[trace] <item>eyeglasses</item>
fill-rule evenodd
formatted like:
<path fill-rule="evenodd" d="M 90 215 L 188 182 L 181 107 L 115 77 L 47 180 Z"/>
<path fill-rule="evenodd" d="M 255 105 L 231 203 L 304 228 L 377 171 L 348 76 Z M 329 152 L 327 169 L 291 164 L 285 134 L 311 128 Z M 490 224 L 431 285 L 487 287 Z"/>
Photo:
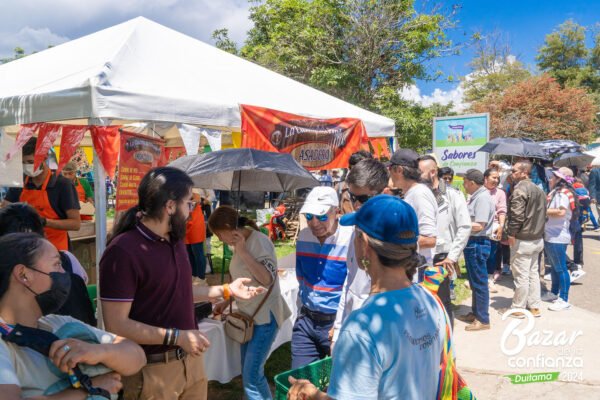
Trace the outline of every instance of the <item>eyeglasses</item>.
<path fill-rule="evenodd" d="M 189 201 L 187 202 L 189 209 L 189 211 L 193 211 L 195 208 L 197 204 L 197 202 L 195 201 Z"/>
<path fill-rule="evenodd" d="M 352 203 L 357 202 L 361 203 L 362 204 L 366 203 L 368 200 L 375 196 L 376 196 L 376 194 L 372 195 L 356 195 L 349 191 L 348 192 Z"/>
<path fill-rule="evenodd" d="M 327 214 L 319 215 L 321 216 L 308 213 L 306 213 L 305 216 L 307 221 L 311 221 L 312 219 L 316 217 L 318 221 L 324 222 L 328 220 L 328 216 Z"/>

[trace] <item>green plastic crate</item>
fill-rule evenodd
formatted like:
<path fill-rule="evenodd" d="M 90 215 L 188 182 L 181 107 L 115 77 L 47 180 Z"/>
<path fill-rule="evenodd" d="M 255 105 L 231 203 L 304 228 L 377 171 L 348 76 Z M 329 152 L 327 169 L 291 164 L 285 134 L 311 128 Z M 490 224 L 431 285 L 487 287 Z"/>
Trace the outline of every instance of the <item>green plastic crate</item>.
<path fill-rule="evenodd" d="M 297 379 L 307 379 L 316 386 L 319 390 L 326 391 L 329 385 L 332 363 L 331 357 L 328 357 L 297 369 L 281 373 L 274 377 L 276 389 L 275 392 L 275 400 L 286 400 L 290 385 L 287 377 L 292 376 Z"/>

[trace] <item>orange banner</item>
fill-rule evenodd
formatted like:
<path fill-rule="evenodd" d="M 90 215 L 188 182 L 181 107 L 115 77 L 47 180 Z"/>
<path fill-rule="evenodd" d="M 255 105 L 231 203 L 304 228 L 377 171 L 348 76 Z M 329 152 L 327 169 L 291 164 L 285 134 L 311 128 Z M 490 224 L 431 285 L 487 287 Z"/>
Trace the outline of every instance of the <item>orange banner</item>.
<path fill-rule="evenodd" d="M 388 138 L 382 137 L 376 138 L 369 138 L 363 141 L 362 145 L 362 149 L 367 151 L 373 154 L 376 159 L 388 161 L 391 157 L 391 153 L 388 144 Z"/>
<path fill-rule="evenodd" d="M 138 196 L 137 189 L 143 176 L 152 168 L 162 165 L 164 158 L 164 140 L 143 135 L 121 131 L 120 142 L 119 172 L 118 176 L 116 198 L 116 212 L 124 211 L 138 204 Z"/>
<path fill-rule="evenodd" d="M 316 170 L 348 167 L 348 161 L 351 154 L 361 149 L 362 138 L 366 136 L 366 130 L 361 120 L 350 118 L 318 119 L 306 117 L 275 110 L 255 106 L 241 105 L 242 135 L 243 133 L 242 147 L 274 152 L 289 153 L 303 166 L 308 169 Z"/>
<path fill-rule="evenodd" d="M 119 154 L 119 126 L 91 126 L 90 129 L 94 148 L 107 175 L 112 179 L 115 175 L 115 171 Z"/>

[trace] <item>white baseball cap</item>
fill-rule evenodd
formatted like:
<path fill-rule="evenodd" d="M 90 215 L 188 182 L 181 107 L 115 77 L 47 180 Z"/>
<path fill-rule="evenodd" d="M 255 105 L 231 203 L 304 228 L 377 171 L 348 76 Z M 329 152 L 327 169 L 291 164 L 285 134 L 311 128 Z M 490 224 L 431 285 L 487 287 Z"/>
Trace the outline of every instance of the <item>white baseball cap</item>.
<path fill-rule="evenodd" d="M 319 216 L 327 213 L 331 207 L 339 207 L 339 200 L 336 191 L 331 187 L 323 186 L 319 186 L 312 189 L 308 195 L 299 213 L 305 214 L 307 213 Z"/>

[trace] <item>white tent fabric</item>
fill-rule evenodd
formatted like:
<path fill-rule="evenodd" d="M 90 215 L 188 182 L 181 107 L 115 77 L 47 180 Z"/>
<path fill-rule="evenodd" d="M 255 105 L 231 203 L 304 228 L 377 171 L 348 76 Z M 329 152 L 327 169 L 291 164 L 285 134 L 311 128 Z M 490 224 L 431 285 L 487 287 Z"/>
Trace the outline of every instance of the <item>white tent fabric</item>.
<path fill-rule="evenodd" d="M 139 17 L 118 25 L 0 66 L 0 127 L 24 123 L 94 118 L 137 121 L 164 121 L 238 130 L 241 126 L 239 104 L 247 104 L 271 108 L 310 117 L 328 118 L 343 117 L 360 118 L 364 123 L 370 137 L 394 136 L 394 121 L 355 106 L 190 37 L 143 18 Z"/>

